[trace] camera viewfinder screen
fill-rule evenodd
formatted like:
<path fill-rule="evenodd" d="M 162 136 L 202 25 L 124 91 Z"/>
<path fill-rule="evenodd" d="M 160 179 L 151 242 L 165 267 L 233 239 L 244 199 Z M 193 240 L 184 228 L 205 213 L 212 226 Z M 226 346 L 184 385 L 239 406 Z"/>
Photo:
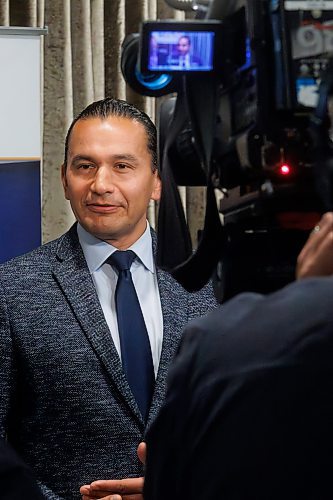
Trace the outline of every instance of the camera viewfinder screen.
<path fill-rule="evenodd" d="M 148 69 L 151 71 L 170 71 L 174 72 L 178 71 L 187 72 L 209 71 L 213 70 L 214 31 L 193 31 L 189 32 L 181 31 L 166 31 L 151 31 L 149 41 Z"/>

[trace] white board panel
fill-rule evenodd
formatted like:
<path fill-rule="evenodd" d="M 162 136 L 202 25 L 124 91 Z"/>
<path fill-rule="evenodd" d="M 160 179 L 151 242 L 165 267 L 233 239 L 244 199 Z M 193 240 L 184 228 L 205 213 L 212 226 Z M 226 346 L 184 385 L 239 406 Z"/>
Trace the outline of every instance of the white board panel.
<path fill-rule="evenodd" d="M 9 157 L 22 158 L 41 157 L 41 103 L 40 72 L 40 37 L 24 35 L 18 36 L 7 34 L 3 36 L 0 31 L 0 158 Z"/>

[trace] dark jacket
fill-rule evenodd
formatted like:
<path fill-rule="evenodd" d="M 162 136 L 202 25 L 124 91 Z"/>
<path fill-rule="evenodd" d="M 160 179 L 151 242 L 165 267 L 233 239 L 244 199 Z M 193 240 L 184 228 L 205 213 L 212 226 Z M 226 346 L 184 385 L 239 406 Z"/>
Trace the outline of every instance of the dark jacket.
<path fill-rule="evenodd" d="M 191 322 L 185 331 L 179 352 L 170 371 L 169 384 L 165 403 L 147 435 L 148 454 L 145 487 L 145 500 L 167 500 L 171 491 L 172 500 L 217 500 L 327 500 L 333 498 L 332 468 L 333 438 L 333 278 L 320 278 L 295 283 L 272 295 L 242 294 L 204 317 Z"/>

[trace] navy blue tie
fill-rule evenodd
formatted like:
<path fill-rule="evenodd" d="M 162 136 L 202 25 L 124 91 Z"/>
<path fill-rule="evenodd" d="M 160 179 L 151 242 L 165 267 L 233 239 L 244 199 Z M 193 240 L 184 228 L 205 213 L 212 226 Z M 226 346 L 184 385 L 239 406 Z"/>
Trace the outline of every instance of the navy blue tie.
<path fill-rule="evenodd" d="M 150 344 L 148 335 L 142 312 L 133 282 L 130 270 L 131 265 L 136 256 L 132 250 L 125 251 L 116 251 L 109 257 L 108 262 L 118 270 L 118 278 L 115 295 L 116 308 L 123 370 L 144 419 L 146 421 L 152 397 L 154 385 L 154 371 Z"/>

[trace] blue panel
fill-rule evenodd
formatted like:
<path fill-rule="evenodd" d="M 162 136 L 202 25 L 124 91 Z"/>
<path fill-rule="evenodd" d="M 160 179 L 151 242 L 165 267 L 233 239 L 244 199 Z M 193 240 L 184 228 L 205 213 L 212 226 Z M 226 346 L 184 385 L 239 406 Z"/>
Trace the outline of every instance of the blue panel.
<path fill-rule="evenodd" d="M 6 163 L 0 162 L 0 262 L 3 262 L 13 257 L 27 252 L 35 248 L 41 244 L 41 206 L 40 183 L 40 161 L 21 162 L 10 162 Z"/>

